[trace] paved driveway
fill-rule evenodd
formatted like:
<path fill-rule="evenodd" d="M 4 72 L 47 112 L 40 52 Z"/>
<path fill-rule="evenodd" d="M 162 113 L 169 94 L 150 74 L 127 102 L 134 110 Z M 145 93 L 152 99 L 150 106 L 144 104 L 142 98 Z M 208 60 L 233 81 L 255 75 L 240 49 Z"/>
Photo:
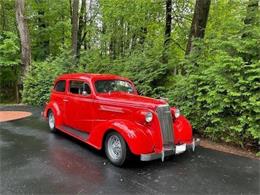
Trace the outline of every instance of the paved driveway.
<path fill-rule="evenodd" d="M 144 162 L 134 161 L 125 168 L 119 168 L 115 167 L 109 163 L 102 152 L 99 152 L 80 142 L 61 133 L 55 134 L 49 133 L 47 123 L 41 119 L 40 114 L 41 109 L 23 106 L 17 107 L 0 107 L 0 110 L 15 110 L 30 111 L 34 114 L 27 118 L 15 121 L 1 123 L 0 130 L 0 175 L 1 179 L 0 188 L 0 194 L 19 194 L 24 193 L 37 194 L 41 193 L 50 194 L 131 194 L 231 194 L 260 194 L 260 161 L 237 156 L 202 148 L 200 148 L 194 153 L 188 152 L 178 156 L 170 157 L 163 163 L 159 160 L 148 162 Z"/>

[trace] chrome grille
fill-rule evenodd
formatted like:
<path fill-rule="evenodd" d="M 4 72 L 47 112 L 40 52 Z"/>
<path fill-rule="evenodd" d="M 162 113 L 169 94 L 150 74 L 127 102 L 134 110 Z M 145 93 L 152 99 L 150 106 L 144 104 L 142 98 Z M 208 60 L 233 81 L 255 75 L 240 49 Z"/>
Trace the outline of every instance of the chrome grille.
<path fill-rule="evenodd" d="M 173 146 L 173 138 L 174 140 L 173 134 L 172 117 L 169 105 L 161 105 L 160 107 L 159 105 L 156 111 L 159 119 L 160 125 L 163 141 L 164 148 L 165 147 Z"/>

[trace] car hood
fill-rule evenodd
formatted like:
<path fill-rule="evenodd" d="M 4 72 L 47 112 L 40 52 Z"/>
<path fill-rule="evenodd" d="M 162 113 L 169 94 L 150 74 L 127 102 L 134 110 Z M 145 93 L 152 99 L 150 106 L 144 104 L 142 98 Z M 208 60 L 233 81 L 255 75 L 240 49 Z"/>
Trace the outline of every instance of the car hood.
<path fill-rule="evenodd" d="M 109 94 L 108 93 L 104 94 L 99 94 L 97 97 L 97 99 L 101 101 L 105 101 L 107 103 L 114 103 L 117 105 L 123 105 L 125 104 L 134 106 L 139 107 L 144 107 L 153 109 L 157 107 L 158 105 L 169 104 L 164 100 L 151 98 L 149 97 L 132 94 L 116 92 L 117 93 L 113 93 Z"/>

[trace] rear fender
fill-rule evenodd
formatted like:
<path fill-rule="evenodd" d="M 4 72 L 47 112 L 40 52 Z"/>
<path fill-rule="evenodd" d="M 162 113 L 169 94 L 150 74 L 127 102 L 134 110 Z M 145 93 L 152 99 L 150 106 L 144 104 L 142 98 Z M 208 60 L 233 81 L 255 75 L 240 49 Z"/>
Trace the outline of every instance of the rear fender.
<path fill-rule="evenodd" d="M 138 155 L 146 153 L 150 153 L 153 152 L 154 146 L 150 132 L 150 130 L 146 127 L 142 125 L 127 120 L 123 120 L 119 119 L 121 120 L 116 120 L 106 121 L 97 126 L 92 130 L 90 134 L 87 142 L 91 145 L 100 150 L 103 146 L 103 141 L 105 137 L 106 133 L 110 132 L 111 131 L 115 131 L 119 133 L 124 139 L 128 145 L 129 148 L 132 153 Z"/>
<path fill-rule="evenodd" d="M 53 112 L 55 119 L 55 124 L 56 126 L 60 126 L 62 123 L 62 114 L 60 109 L 57 103 L 55 102 L 50 102 L 50 103 L 46 105 L 44 112 L 44 114 L 43 114 L 46 119 L 47 119 L 49 110 L 51 110 Z"/>

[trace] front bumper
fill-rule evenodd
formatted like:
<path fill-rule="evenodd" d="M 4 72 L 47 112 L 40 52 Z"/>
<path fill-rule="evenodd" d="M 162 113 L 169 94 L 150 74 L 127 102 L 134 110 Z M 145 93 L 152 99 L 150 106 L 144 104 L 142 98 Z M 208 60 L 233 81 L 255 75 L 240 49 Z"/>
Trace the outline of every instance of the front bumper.
<path fill-rule="evenodd" d="M 160 153 L 153 153 L 145 154 L 141 154 L 140 159 L 142 161 L 149 161 L 161 158 L 163 162 L 166 156 L 170 156 L 175 154 L 179 154 L 185 152 L 186 150 L 190 150 L 195 151 L 196 146 L 198 146 L 200 142 L 200 139 L 196 138 L 197 139 L 193 139 L 193 140 L 190 144 L 186 144 L 185 149 L 180 151 L 178 151 L 176 146 L 172 149 L 164 149 L 164 151 Z"/>

